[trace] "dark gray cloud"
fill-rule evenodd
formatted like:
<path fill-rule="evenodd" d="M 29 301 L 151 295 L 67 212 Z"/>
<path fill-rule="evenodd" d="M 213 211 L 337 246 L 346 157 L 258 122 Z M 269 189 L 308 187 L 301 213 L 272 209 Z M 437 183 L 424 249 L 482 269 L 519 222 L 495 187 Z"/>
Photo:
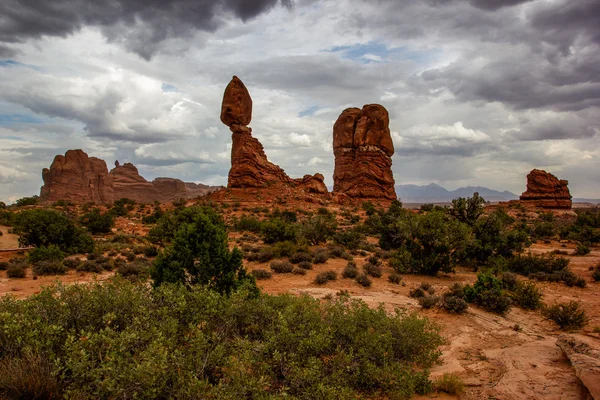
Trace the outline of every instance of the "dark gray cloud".
<path fill-rule="evenodd" d="M 0 1 L 0 42 L 11 43 L 22 42 L 30 38 L 39 38 L 43 36 L 57 36 L 64 37 L 77 31 L 86 26 L 100 26 L 104 35 L 110 40 L 124 43 L 126 48 L 147 59 L 151 58 L 159 48 L 156 44 L 168 39 L 187 37 L 196 30 L 213 31 L 220 26 L 222 16 L 229 14 L 246 21 L 270 9 L 279 3 L 291 8 L 292 0 L 119 0 L 107 1 L 71 0 L 28 0 L 12 1 Z"/>
<path fill-rule="evenodd" d="M 0 42 L 0 58 L 8 59 L 11 58 L 15 57 L 18 53 L 16 50 L 8 46 L 4 45 Z"/>

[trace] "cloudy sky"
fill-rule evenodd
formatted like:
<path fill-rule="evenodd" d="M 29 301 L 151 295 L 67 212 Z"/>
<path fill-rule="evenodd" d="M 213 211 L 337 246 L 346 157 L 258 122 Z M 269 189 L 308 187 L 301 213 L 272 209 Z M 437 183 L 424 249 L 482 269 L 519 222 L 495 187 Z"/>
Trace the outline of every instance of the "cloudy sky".
<path fill-rule="evenodd" d="M 333 170 L 332 125 L 344 108 L 379 102 L 389 110 L 395 148 L 393 167 L 396 184 L 426 184 L 434 182 L 450 189 L 473 184 L 520 193 L 525 190 L 525 175 L 533 168 L 543 168 L 568 181 L 574 196 L 600 198 L 600 0 L 584 0 L 113 0 L 106 6 L 92 0 L 0 1 L 0 200 L 7 201 L 40 192 L 42 168 L 50 165 L 54 156 L 76 147 L 107 161 L 133 162 L 147 179 L 164 176 L 211 184 L 226 184 L 230 163 L 231 133 L 219 120 L 222 92 L 233 75 L 238 75 L 249 89 L 254 102 L 252 133 L 262 142 L 269 157 L 293 177 L 321 171 L 331 186 Z"/>

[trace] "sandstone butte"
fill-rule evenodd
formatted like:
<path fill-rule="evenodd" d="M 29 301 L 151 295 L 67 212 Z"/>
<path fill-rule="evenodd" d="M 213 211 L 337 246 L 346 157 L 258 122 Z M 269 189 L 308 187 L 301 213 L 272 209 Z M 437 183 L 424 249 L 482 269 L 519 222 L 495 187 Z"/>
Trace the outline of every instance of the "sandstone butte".
<path fill-rule="evenodd" d="M 234 76 L 224 91 L 220 117 L 222 122 L 230 128 L 232 136 L 231 166 L 228 177 L 228 188 L 263 188 L 278 184 L 285 184 L 299 187 L 309 192 L 323 194 L 328 192 L 322 174 L 306 175 L 302 178 L 293 179 L 288 176 L 283 169 L 268 160 L 262 144 L 252 136 L 252 129 L 247 126 L 251 121 L 252 115 L 252 100 L 246 87 L 238 77 Z"/>
<path fill-rule="evenodd" d="M 168 178 L 157 178 L 151 182 L 143 178 L 133 164 L 127 163 L 120 165 L 117 161 L 114 168 L 109 172 L 105 161 L 95 157 L 89 157 L 83 150 L 67 150 L 64 156 L 58 154 L 49 168 L 43 168 L 42 175 L 44 183 L 41 189 L 40 198 L 42 202 L 54 202 L 60 200 L 65 200 L 80 204 L 90 202 L 101 204 L 108 204 L 125 197 L 140 202 L 171 202 L 177 200 L 197 197 L 221 188 L 192 183 L 186 183 L 178 179 Z"/>
<path fill-rule="evenodd" d="M 397 198 L 395 191 L 393 174 L 391 169 L 392 163 L 391 156 L 395 153 L 389 127 L 389 114 L 383 106 L 376 104 L 367 104 L 362 109 L 356 108 L 348 108 L 341 113 L 333 127 L 333 146 L 335 158 L 334 181 L 334 193 L 341 193 L 353 198 L 367 198 L 392 200 Z"/>
<path fill-rule="evenodd" d="M 564 180 L 560 180 L 552 174 L 542 170 L 534 169 L 527 175 L 527 189 L 520 197 L 521 203 L 539 208 L 560 209 L 571 209 L 572 205 L 572 197 L 568 188 L 568 181 Z"/>

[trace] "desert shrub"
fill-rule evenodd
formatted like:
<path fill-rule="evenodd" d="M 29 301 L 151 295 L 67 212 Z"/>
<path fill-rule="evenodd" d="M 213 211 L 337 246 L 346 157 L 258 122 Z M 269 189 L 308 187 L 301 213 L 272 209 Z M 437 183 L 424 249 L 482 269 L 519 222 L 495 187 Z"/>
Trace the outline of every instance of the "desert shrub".
<path fill-rule="evenodd" d="M 172 242 L 176 234 L 181 227 L 185 225 L 192 224 L 197 220 L 199 214 L 205 214 L 212 224 L 223 224 L 221 215 L 216 212 L 214 208 L 209 205 L 198 206 L 183 208 L 178 208 L 172 211 L 164 213 L 158 220 L 153 228 L 149 232 L 147 237 L 152 243 L 167 244 Z"/>
<path fill-rule="evenodd" d="M 542 314 L 546 319 L 551 320 L 556 323 L 561 330 L 571 331 L 583 328 L 590 321 L 582 307 L 580 302 L 574 301 L 570 301 L 565 303 L 558 303 L 547 307 L 542 310 Z"/>
<path fill-rule="evenodd" d="M 286 241 L 295 242 L 297 241 L 298 232 L 295 224 L 279 218 L 274 218 L 263 222 L 262 231 L 264 242 L 269 244 Z"/>
<path fill-rule="evenodd" d="M 420 298 L 419 296 L 418 301 L 422 308 L 429 309 L 437 305 L 440 299 L 438 296 L 430 295 L 426 295 L 421 297 Z"/>
<path fill-rule="evenodd" d="M 368 262 L 376 266 L 377 266 L 381 265 L 381 261 L 379 257 L 376 255 L 372 255 L 367 259 L 367 263 Z"/>
<path fill-rule="evenodd" d="M 77 271 L 82 272 L 86 272 L 101 273 L 103 270 L 103 266 L 94 261 L 88 260 L 86 260 L 78 265 L 76 268 Z"/>
<path fill-rule="evenodd" d="M 383 275 L 382 269 L 380 266 L 369 263 L 367 263 L 363 265 L 363 269 L 366 274 L 375 278 L 379 278 Z"/>
<path fill-rule="evenodd" d="M 24 197 L 16 200 L 15 203 L 18 207 L 28 206 L 31 205 L 35 205 L 38 203 L 39 197 L 36 195 L 29 197 Z"/>
<path fill-rule="evenodd" d="M 435 211 L 425 214 L 414 214 L 407 212 L 402 212 L 388 223 L 382 223 L 380 239 L 380 246 L 384 249 L 399 249 L 389 260 L 390 265 L 400 273 L 410 273 L 436 275 L 439 271 L 446 272 L 452 272 L 471 239 L 471 234 L 468 226 L 450 217 L 442 212 Z"/>
<path fill-rule="evenodd" d="M 47 261 L 60 262 L 65 258 L 65 254 L 61 251 L 59 247 L 55 245 L 50 245 L 48 246 L 43 246 L 37 247 L 29 251 L 28 257 L 28 261 L 33 264 L 43 261 Z"/>
<path fill-rule="evenodd" d="M 461 314 L 465 312 L 468 307 L 468 303 L 460 296 L 455 295 L 451 292 L 444 293 L 441 303 L 442 307 L 447 311 L 451 313 Z"/>
<path fill-rule="evenodd" d="M 354 228 L 343 230 L 339 230 L 333 235 L 333 239 L 334 243 L 344 246 L 346 248 L 353 250 L 358 249 L 365 240 L 365 235 L 361 231 L 359 227 L 352 227 Z"/>
<path fill-rule="evenodd" d="M 153 212 L 149 215 L 144 216 L 142 219 L 142 223 L 149 225 L 152 224 L 156 224 L 158 221 L 164 214 L 160 206 L 155 206 Z"/>
<path fill-rule="evenodd" d="M 9 263 L 9 264 L 6 270 L 7 272 L 7 276 L 10 278 L 24 278 L 26 275 L 26 268 L 27 268 L 26 264 L 22 263 Z"/>
<path fill-rule="evenodd" d="M 60 261 L 39 261 L 32 266 L 32 272 L 36 275 L 61 275 L 66 273 L 69 269 Z"/>
<path fill-rule="evenodd" d="M 328 248 L 329 256 L 332 258 L 345 258 L 348 253 L 347 253 L 343 247 L 339 246 L 331 246 Z"/>
<path fill-rule="evenodd" d="M 353 279 L 357 277 L 359 273 L 359 272 L 355 265 L 353 265 L 349 263 L 344 269 L 342 272 L 342 277 L 348 279 Z"/>
<path fill-rule="evenodd" d="M 136 259 L 136 256 L 134 252 L 130 251 L 131 252 L 125 252 L 125 254 L 122 253 L 122 255 L 124 255 L 127 261 L 132 262 Z"/>
<path fill-rule="evenodd" d="M 324 271 L 326 272 L 319 273 L 315 278 L 315 283 L 320 285 L 325 284 L 330 281 L 338 279 L 337 278 L 337 273 L 334 271 Z"/>
<path fill-rule="evenodd" d="M 586 243 L 581 243 L 579 244 L 578 244 L 574 252 L 574 255 L 578 255 L 581 256 L 589 254 L 591 251 L 591 250 L 590 246 Z"/>
<path fill-rule="evenodd" d="M 357 275 L 355 279 L 357 283 L 364 287 L 370 287 L 372 284 L 372 282 L 368 275 L 364 273 Z"/>
<path fill-rule="evenodd" d="M 5 270 L 8 268 L 9 264 L 9 262 L 4 261 L 0 261 L 0 271 Z"/>
<path fill-rule="evenodd" d="M 158 248 L 152 245 L 147 245 L 142 248 L 142 253 L 147 257 L 154 257 L 158 255 Z"/>
<path fill-rule="evenodd" d="M 123 277 L 136 280 L 145 281 L 150 275 L 151 270 L 151 266 L 148 262 L 141 260 L 137 260 L 127 263 L 121 263 L 116 269 L 116 273 Z"/>
<path fill-rule="evenodd" d="M 447 393 L 451 395 L 459 395 L 464 392 L 465 385 L 461 379 L 457 375 L 450 373 L 445 373 L 444 375 L 436 379 L 433 383 L 434 390 Z"/>
<path fill-rule="evenodd" d="M 502 315 L 509 311 L 511 304 L 510 297 L 502 290 L 502 281 L 489 272 L 484 273 L 479 273 L 477 276 L 477 280 L 473 286 L 466 285 L 464 289 L 465 296 L 465 300 L 470 303 L 474 303 L 487 311 L 493 312 Z"/>
<path fill-rule="evenodd" d="M 556 234 L 555 224 L 551 222 L 542 222 L 536 221 L 533 228 L 533 232 L 532 236 L 539 239 L 544 238 L 550 238 Z"/>
<path fill-rule="evenodd" d="M 534 283 L 530 282 L 519 282 L 515 287 L 511 297 L 516 304 L 522 308 L 530 310 L 535 310 L 541 307 L 542 303 L 541 300 L 543 295 L 541 291 Z"/>
<path fill-rule="evenodd" d="M 519 283 L 520 283 L 516 274 L 511 272 L 503 272 L 500 276 L 502 283 L 503 288 L 513 291 L 518 287 Z"/>
<path fill-rule="evenodd" d="M 279 218 L 285 221 L 290 223 L 294 223 L 298 220 L 296 212 L 289 210 L 284 210 L 282 211 L 277 208 L 272 211 L 271 216 L 273 218 Z M 268 213 L 268 210 L 264 211 Z"/>
<path fill-rule="evenodd" d="M 596 282 L 600 281 L 600 264 L 596 266 L 595 266 L 592 273 L 592 277 Z"/>
<path fill-rule="evenodd" d="M 81 262 L 82 261 L 78 258 L 67 258 L 63 260 L 63 265 L 69 269 L 75 269 Z"/>
<path fill-rule="evenodd" d="M 273 259 L 275 256 L 272 250 L 273 249 L 271 249 L 267 247 L 263 247 L 258 253 L 254 253 L 251 257 L 247 257 L 249 261 L 256 261 L 260 263 L 264 263 L 269 261 Z"/>
<path fill-rule="evenodd" d="M 153 290 L 141 284 L 131 284 L 118 279 L 100 284 L 56 286 L 23 301 L 7 298 L 0 301 L 0 320 L 3 326 L 0 353 L 1 363 L 23 359 L 22 365 L 28 368 L 35 364 L 24 357 L 28 348 L 49 358 L 46 363 L 53 368 L 49 375 L 57 381 L 56 399 L 67 392 L 80 398 L 241 398 L 281 398 L 281 388 L 285 388 L 286 396 L 299 399 L 404 398 L 429 390 L 428 370 L 441 356 L 438 348 L 443 342 L 436 327 L 423 318 L 400 310 L 390 314 L 382 307 L 372 310 L 364 302 L 343 296 L 324 302 L 305 296 L 251 296 L 247 290 L 227 296 L 199 287 L 164 285 Z M 0 374 L 2 379 L 20 379 L 12 374 Z M 50 326 L 48 315 L 55 316 Z"/>
<path fill-rule="evenodd" d="M 388 276 L 388 281 L 395 284 L 400 284 L 402 280 L 402 276 L 401 275 L 396 273 L 393 273 Z"/>
<path fill-rule="evenodd" d="M 17 214 L 14 219 L 14 232 L 19 235 L 19 244 L 23 246 L 32 246 L 37 247 L 55 245 L 62 251 L 68 254 L 72 254 L 80 252 L 88 252 L 93 250 L 94 243 L 90 235 L 82 229 L 78 228 L 65 214 L 52 210 L 36 209 L 34 210 L 26 210 Z"/>
<path fill-rule="evenodd" d="M 270 266 L 271 270 L 276 273 L 290 273 L 292 272 L 294 268 L 293 264 L 286 260 L 282 260 L 284 261 L 275 261 L 271 262 Z"/>
<path fill-rule="evenodd" d="M 262 229 L 262 222 L 254 216 L 244 214 L 236 221 L 234 221 L 234 229 L 238 231 L 246 231 L 256 233 L 260 233 Z"/>
<path fill-rule="evenodd" d="M 422 282 L 419 287 L 430 294 L 434 294 L 435 292 L 435 288 L 428 282 Z"/>
<path fill-rule="evenodd" d="M 201 284 L 223 293 L 228 293 L 246 282 L 253 285 L 254 279 L 247 275 L 243 263 L 243 254 L 237 247 L 229 251 L 227 233 L 223 219 L 215 210 L 209 207 L 190 207 L 183 210 L 191 217 L 191 222 L 183 223 L 176 232 L 172 242 L 154 261 L 151 274 L 155 286 L 165 283 L 184 283 L 188 285 Z"/>
<path fill-rule="evenodd" d="M 307 270 L 299 267 L 296 267 L 292 272 L 293 274 L 298 275 L 305 275 L 307 274 Z"/>
<path fill-rule="evenodd" d="M 539 280 L 562 281 L 566 284 L 571 286 L 575 285 L 577 278 L 568 267 L 569 260 L 561 257 L 547 256 L 540 256 L 529 254 L 527 255 L 513 257 L 507 260 L 507 267 L 509 271 L 524 275 Z"/>
<path fill-rule="evenodd" d="M 264 280 L 272 278 L 272 273 L 266 270 L 262 269 L 256 269 L 252 271 L 251 270 L 251 274 L 255 279 L 260 280 Z"/>
<path fill-rule="evenodd" d="M 326 250 L 316 251 L 313 257 L 313 263 L 316 264 L 321 264 L 326 263 L 326 262 L 329 258 L 329 254 Z"/>
<path fill-rule="evenodd" d="M 20 357 L 15 355 L 10 356 L 0 359 L 0 396 L 5 399 L 57 399 L 62 397 L 62 389 L 58 381 L 59 373 L 55 365 L 44 356 L 30 351 L 25 351 Z"/>
<path fill-rule="evenodd" d="M 288 259 L 294 264 L 297 264 L 303 262 L 312 262 L 313 257 L 308 253 L 302 252 L 298 252 L 294 254 Z"/>
<path fill-rule="evenodd" d="M 307 218 L 302 222 L 300 230 L 302 237 L 309 243 L 313 245 L 324 243 L 336 232 L 337 224 L 335 217 L 331 214 L 327 213 L 328 214 L 321 214 Z"/>
<path fill-rule="evenodd" d="M 425 292 L 421 287 L 417 287 L 412 289 L 409 291 L 409 297 L 416 298 L 424 297 L 425 296 Z"/>
<path fill-rule="evenodd" d="M 447 293 L 449 295 L 455 296 L 460 298 L 464 298 L 464 285 L 460 283 L 457 282 L 453 284 L 447 289 L 449 289 Z"/>
<path fill-rule="evenodd" d="M 102 214 L 98 208 L 94 208 L 93 210 L 85 214 L 80 217 L 80 223 L 84 226 L 93 234 L 106 233 L 110 233 L 114 225 L 114 218 L 109 212 Z"/>
<path fill-rule="evenodd" d="M 300 250 L 306 250 L 304 249 L 299 249 L 295 243 L 288 241 L 284 241 L 282 242 L 278 242 L 271 246 L 271 250 L 276 258 L 283 258 L 292 256 Z"/>
<path fill-rule="evenodd" d="M 473 226 L 484 212 L 485 210 L 485 201 L 476 191 L 471 198 L 464 198 L 460 197 L 452 200 L 450 208 L 448 209 L 448 213 L 455 217 L 458 220 L 469 225 Z"/>
<path fill-rule="evenodd" d="M 596 243 L 600 242 L 600 212 L 596 211 L 576 211 L 577 215 L 576 221 L 572 224 L 561 229 L 560 234 L 561 238 L 565 239 L 569 239 L 581 242 Z"/>
<path fill-rule="evenodd" d="M 313 265 L 311 261 L 302 261 L 297 264 L 299 268 L 306 270 L 311 270 L 313 269 Z"/>

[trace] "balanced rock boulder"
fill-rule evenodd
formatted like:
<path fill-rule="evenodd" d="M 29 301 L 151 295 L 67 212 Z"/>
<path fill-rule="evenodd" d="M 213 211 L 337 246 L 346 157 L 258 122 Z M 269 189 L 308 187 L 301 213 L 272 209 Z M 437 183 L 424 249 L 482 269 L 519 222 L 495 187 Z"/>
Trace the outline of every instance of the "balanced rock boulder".
<path fill-rule="evenodd" d="M 115 197 L 113 180 L 104 161 L 94 157 L 89 157 L 83 150 L 68 150 L 64 155 L 57 155 L 49 168 L 43 168 L 42 175 L 44 184 L 41 189 L 40 198 L 42 202 L 52 202 L 63 200 L 79 203 L 91 202 L 100 203 L 110 203 L 114 201 Z"/>
<path fill-rule="evenodd" d="M 252 136 L 252 129 L 247 126 L 251 121 L 252 115 L 252 100 L 246 87 L 238 77 L 234 76 L 225 89 L 221 109 L 221 121 L 230 128 L 232 135 L 231 167 L 228 178 L 228 188 L 259 188 L 281 183 L 299 186 L 310 192 L 317 193 L 328 193 L 322 174 L 308 175 L 298 179 L 293 179 L 288 176 L 283 169 L 268 160 L 262 144 Z"/>
<path fill-rule="evenodd" d="M 333 145 L 335 158 L 334 181 L 334 193 L 342 193 L 353 198 L 396 199 L 393 174 L 391 169 L 392 163 L 391 157 L 395 151 L 389 128 L 389 114 L 383 106 L 376 104 L 369 104 L 361 108 L 349 108 L 343 111 L 334 125 L 333 132 Z"/>
<path fill-rule="evenodd" d="M 526 204 L 534 207 L 554 209 L 571 209 L 572 205 L 572 197 L 568 188 L 568 180 L 560 180 L 552 174 L 542 170 L 534 169 L 527 176 L 527 190 L 520 196 L 520 200 Z"/>

